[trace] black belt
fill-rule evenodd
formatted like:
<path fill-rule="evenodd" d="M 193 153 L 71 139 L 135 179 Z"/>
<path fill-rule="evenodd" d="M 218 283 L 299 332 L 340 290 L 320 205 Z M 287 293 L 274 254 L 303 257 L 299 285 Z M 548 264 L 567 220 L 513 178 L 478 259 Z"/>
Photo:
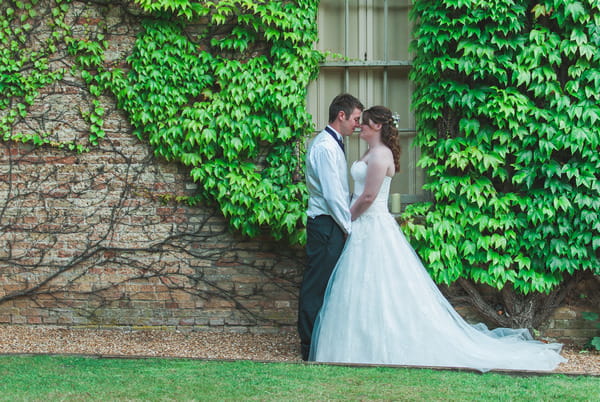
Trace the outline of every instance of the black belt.
<path fill-rule="evenodd" d="M 318 218 L 328 217 L 329 218 L 333 218 L 330 215 L 326 214 L 320 214 L 322 215 L 318 215 L 313 218 L 314 217 L 308 217 L 308 219 L 315 220 Z"/>

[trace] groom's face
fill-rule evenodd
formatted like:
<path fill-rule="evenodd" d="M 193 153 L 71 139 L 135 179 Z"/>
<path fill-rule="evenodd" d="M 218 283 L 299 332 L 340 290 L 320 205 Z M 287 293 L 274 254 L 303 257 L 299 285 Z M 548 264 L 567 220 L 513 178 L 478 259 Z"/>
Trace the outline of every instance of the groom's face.
<path fill-rule="evenodd" d="M 352 113 L 348 116 L 344 116 L 341 120 L 340 129 L 340 134 L 344 136 L 348 136 L 352 134 L 356 129 L 360 128 L 360 124 L 361 110 L 357 108 L 355 108 Z"/>

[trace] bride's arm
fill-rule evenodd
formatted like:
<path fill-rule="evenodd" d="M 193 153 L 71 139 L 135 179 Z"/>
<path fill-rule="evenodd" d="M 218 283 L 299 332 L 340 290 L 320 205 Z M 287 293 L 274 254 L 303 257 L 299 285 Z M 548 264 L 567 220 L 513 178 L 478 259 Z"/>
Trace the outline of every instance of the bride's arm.
<path fill-rule="evenodd" d="M 370 156 L 367 166 L 367 172 L 364 190 L 352 205 L 350 209 L 353 221 L 366 211 L 376 198 L 378 194 L 388 168 L 388 164 L 384 162 L 384 158 L 380 158 L 375 155 Z"/>

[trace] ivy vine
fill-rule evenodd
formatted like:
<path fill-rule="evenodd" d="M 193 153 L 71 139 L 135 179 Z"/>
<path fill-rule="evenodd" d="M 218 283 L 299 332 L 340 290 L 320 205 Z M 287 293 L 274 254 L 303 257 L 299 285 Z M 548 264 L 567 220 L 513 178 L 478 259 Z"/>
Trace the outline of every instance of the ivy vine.
<path fill-rule="evenodd" d="M 50 58 L 57 53 L 66 36 L 71 32 L 64 20 L 65 14 L 68 9 L 68 1 L 54 0 L 51 5 L 51 12 L 48 17 L 52 28 L 51 32 L 40 46 L 31 47 L 31 37 L 41 17 L 45 16 L 47 10 L 37 8 L 39 0 L 21 1 L 6 0 L 0 4 L 0 132 L 4 141 L 16 141 L 41 145 L 76 148 L 74 143 L 58 143 L 47 137 L 51 134 L 46 132 L 26 133 L 14 129 L 15 125 L 25 119 L 28 114 L 28 109 L 35 101 L 41 89 L 62 79 L 65 73 L 65 69 L 51 69 Z"/>
<path fill-rule="evenodd" d="M 35 16 L 38 0 L 12 2 L 17 8 L 4 7 L 0 40 L 9 46 L 2 46 L 0 74 L 0 110 L 9 110 L 1 115 L 0 127 L 4 140 L 20 140 L 42 145 L 68 146 L 81 152 L 88 148 L 74 144 L 52 143 L 39 134 L 26 135 L 12 132 L 16 117 L 25 118 L 39 88 L 61 79 L 66 74 L 64 70 L 50 72 L 46 60 L 60 45 L 65 46 L 75 61 L 75 71 L 86 83 L 93 98 L 91 109 L 81 113 L 90 126 L 89 145 L 96 145 L 105 136 L 102 106 L 99 97 L 103 94 L 112 94 L 129 118 L 137 136 L 149 142 L 158 156 L 189 166 L 192 179 L 199 184 L 200 199 L 217 205 L 233 227 L 249 237 L 266 232 L 277 239 L 287 238 L 291 243 L 302 243 L 304 239 L 304 212 L 307 194 L 302 178 L 303 142 L 311 130 L 311 119 L 305 108 L 306 89 L 311 79 L 316 77 L 321 54 L 312 48 L 317 39 L 316 18 L 318 0 L 306 0 L 275 2 L 258 2 L 246 0 L 199 1 L 173 0 L 135 0 L 147 16 L 125 70 L 106 66 L 104 52 L 108 44 L 103 33 L 84 39 L 75 39 L 64 22 L 70 0 L 52 0 L 53 32 L 46 48 L 28 48 L 21 34 L 32 26 L 24 21 Z M 24 75 L 23 65 L 33 64 Z M 192 205 L 198 199 L 190 198 Z"/>
<path fill-rule="evenodd" d="M 566 1 L 549 0 L 535 1 L 502 0 L 491 2 L 419 0 L 412 10 L 416 28 L 413 46 L 416 56 L 411 76 L 417 87 L 413 101 L 419 133 L 417 141 L 423 152 L 420 162 L 430 179 L 426 187 L 434 196 L 434 202 L 411 207 L 407 215 L 407 228 L 436 281 L 449 284 L 463 277 L 497 288 L 511 287 L 522 293 L 548 292 L 560 284 L 566 276 L 585 270 L 600 273 L 600 2 L 592 0 Z M 415 219 L 417 215 L 426 217 L 421 224 Z"/>

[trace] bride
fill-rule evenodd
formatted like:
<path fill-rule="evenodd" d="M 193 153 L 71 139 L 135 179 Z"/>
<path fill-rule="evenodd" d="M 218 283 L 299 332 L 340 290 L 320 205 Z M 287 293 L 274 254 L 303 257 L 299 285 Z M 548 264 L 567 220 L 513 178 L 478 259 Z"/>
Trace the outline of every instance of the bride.
<path fill-rule="evenodd" d="M 473 368 L 482 371 L 495 369 L 534 370 L 552 370 L 560 363 L 566 361 L 560 354 L 561 344 L 546 344 L 533 340 L 527 329 L 514 329 L 500 328 L 490 331 L 483 324 L 471 325 L 464 321 L 443 296 L 423 266 L 419 258 L 405 238 L 394 218 L 388 211 L 387 204 L 391 179 L 399 167 L 399 154 L 398 135 L 390 110 L 382 106 L 375 106 L 363 112 L 360 137 L 370 146 L 363 156 L 351 166 L 351 174 L 355 182 L 354 199 L 351 206 L 352 232 L 330 279 L 325 296 L 325 300 L 314 327 L 310 360 L 324 362 L 459 367 Z"/>

